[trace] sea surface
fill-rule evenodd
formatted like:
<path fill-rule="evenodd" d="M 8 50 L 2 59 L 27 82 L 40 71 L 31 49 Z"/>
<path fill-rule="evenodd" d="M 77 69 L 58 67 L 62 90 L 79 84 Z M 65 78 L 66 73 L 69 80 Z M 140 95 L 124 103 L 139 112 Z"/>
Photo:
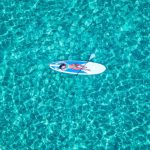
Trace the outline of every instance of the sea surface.
<path fill-rule="evenodd" d="M 150 150 L 150 41 L 150 4 L 148 0 L 32 0 L 28 1 L 22 0 L 0 0 L 0 150 Z M 60 73 L 54 71 L 49 68 L 49 63 L 60 60 L 88 60 L 93 52 L 96 56 L 92 61 L 105 65 L 107 69 L 104 73 L 98 75 L 86 76 L 78 76 Z"/>

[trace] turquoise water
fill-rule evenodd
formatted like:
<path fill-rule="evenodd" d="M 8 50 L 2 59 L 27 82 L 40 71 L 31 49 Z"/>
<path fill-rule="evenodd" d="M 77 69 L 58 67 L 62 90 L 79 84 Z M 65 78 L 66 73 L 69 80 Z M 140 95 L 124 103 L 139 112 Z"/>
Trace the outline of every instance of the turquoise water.
<path fill-rule="evenodd" d="M 150 56 L 149 52 L 150 46 L 149 42 L 150 24 L 150 6 L 147 0 L 110 0 L 86 0 L 82 1 L 76 0 L 71 1 L 67 0 L 33 0 L 28 2 L 13 0 L 4 0 L 0 2 L 0 150 L 94 150 L 150 150 Z M 59 73 L 49 69 L 49 63 L 54 61 L 71 59 L 74 60 L 88 60 L 91 53 L 95 53 L 96 57 L 93 61 L 103 64 L 107 67 L 106 71 L 100 75 L 86 76 L 77 76 Z"/>

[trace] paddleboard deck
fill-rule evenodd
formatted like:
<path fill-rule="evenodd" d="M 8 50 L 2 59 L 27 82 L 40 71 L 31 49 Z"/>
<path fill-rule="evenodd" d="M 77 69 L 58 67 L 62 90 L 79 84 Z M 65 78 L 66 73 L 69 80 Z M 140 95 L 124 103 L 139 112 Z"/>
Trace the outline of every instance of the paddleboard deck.
<path fill-rule="evenodd" d="M 90 75 L 99 74 L 105 71 L 106 69 L 107 68 L 103 65 L 98 63 L 83 61 L 67 60 L 63 61 L 57 61 L 50 64 L 50 68 L 56 71 L 69 74 L 73 74 L 86 75 Z M 84 66 L 81 70 L 77 70 L 73 68 L 68 67 L 70 66 L 70 65 L 74 65 L 73 64 L 81 66 Z M 58 67 L 62 64 L 67 64 L 65 65 L 69 66 L 64 70 L 62 70 Z"/>

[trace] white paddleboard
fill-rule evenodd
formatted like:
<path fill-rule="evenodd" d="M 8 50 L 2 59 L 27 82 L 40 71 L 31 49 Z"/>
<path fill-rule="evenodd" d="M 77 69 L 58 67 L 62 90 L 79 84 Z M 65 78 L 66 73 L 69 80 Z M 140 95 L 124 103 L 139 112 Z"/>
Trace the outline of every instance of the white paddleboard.
<path fill-rule="evenodd" d="M 107 68 L 103 65 L 98 63 L 83 61 L 70 60 L 66 60 L 64 61 L 60 61 L 54 62 L 50 64 L 50 68 L 56 71 L 69 74 L 73 74 L 86 75 L 90 75 L 99 74 L 105 71 L 106 69 Z M 60 65 L 62 64 L 65 64 L 67 66 L 65 70 L 60 69 Z M 70 66 L 74 66 L 72 65 L 78 66 L 80 67 L 81 65 L 81 69 L 78 68 L 78 70 L 75 66 L 75 69 Z"/>

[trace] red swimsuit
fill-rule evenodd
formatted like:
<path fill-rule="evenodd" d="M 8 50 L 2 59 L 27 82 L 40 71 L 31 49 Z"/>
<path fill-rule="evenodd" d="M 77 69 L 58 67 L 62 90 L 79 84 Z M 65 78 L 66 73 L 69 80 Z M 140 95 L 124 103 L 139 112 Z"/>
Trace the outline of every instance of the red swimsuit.
<path fill-rule="evenodd" d="M 78 64 L 73 64 L 68 66 L 70 67 L 68 68 L 71 68 L 75 70 L 82 70 L 84 67 Z"/>

